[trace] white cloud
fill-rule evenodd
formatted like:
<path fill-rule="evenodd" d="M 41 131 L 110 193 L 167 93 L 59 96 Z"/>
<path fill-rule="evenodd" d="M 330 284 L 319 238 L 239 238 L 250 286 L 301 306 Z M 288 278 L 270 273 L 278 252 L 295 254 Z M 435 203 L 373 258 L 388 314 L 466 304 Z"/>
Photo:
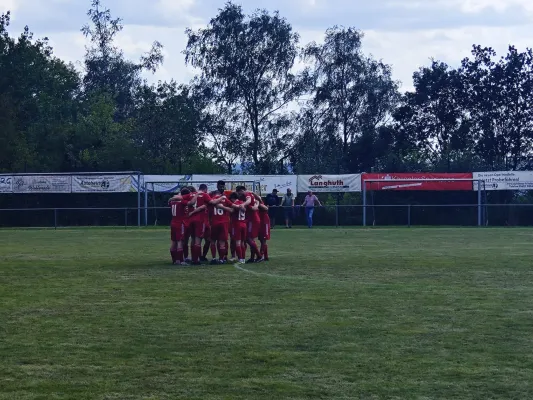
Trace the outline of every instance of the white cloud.
<path fill-rule="evenodd" d="M 404 31 L 388 31 L 368 30 L 364 32 L 363 47 L 363 52 L 383 61 L 392 66 L 393 78 L 402 82 L 402 90 L 412 90 L 412 74 L 421 67 L 430 65 L 432 58 L 448 63 L 451 67 L 457 67 L 462 59 L 469 56 L 473 44 L 492 47 L 502 56 L 507 50 L 508 46 L 512 44 L 522 51 L 533 43 L 533 26 L 521 26 L 517 27 L 468 27 L 453 29 L 443 29 Z M 323 42 L 324 33 L 319 31 L 309 31 L 301 30 L 303 44 L 313 41 L 318 43 Z"/>
<path fill-rule="evenodd" d="M 190 11 L 195 4 L 197 0 L 159 0 L 156 6 L 161 15 L 166 18 L 179 17 L 183 17 L 185 13 L 188 15 Z"/>
<path fill-rule="evenodd" d="M 4 13 L 8 11 L 13 11 L 17 10 L 18 6 L 18 2 L 15 0 L 0 0 L 0 13 Z"/>

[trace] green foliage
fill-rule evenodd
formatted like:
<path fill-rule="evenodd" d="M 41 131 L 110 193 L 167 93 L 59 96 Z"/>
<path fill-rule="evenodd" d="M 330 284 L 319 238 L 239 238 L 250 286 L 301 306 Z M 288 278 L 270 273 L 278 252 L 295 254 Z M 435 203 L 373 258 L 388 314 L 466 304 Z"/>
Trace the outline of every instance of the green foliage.
<path fill-rule="evenodd" d="M 505 56 L 497 58 L 493 48 L 474 45 L 471 58 L 465 58 L 457 69 L 437 60 L 413 73 L 414 91 L 400 94 L 389 65 L 363 54 L 363 33 L 352 27 L 326 29 L 323 43 L 311 43 L 300 49 L 299 36 L 279 13 L 259 10 L 245 16 L 241 7 L 228 1 L 203 30 L 187 29 L 186 63 L 201 71 L 187 86 L 172 81 L 149 85 L 141 73 L 156 71 L 163 61 L 162 45 L 154 40 L 151 50 L 136 61 L 128 60 L 114 41 L 124 26 L 100 0 L 91 0 L 87 24 L 80 29 L 89 41 L 83 63 L 83 73 L 54 56 L 47 38 L 35 39 L 27 26 L 17 39 L 9 34 L 10 12 L 0 16 L 0 172 L 53 172 L 137 169 L 147 173 L 232 173 L 239 163 L 245 171 L 257 173 L 339 173 L 381 171 L 464 171 L 532 168 L 533 142 L 533 50 L 519 51 L 511 45 Z M 293 72 L 298 55 L 307 64 L 302 74 Z"/>

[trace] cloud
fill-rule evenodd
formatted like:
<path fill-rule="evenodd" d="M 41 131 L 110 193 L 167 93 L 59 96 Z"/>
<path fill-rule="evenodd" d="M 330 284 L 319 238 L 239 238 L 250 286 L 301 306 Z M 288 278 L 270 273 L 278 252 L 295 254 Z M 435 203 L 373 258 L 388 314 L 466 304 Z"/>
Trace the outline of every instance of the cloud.
<path fill-rule="evenodd" d="M 504 27 L 478 27 L 474 26 L 452 29 L 440 29 L 401 31 L 365 30 L 363 41 L 363 52 L 392 66 L 393 78 L 402 82 L 402 91 L 412 90 L 412 74 L 421 67 L 430 65 L 432 58 L 448 63 L 451 67 L 457 67 L 463 58 L 469 57 L 473 44 L 493 47 L 501 55 L 505 54 L 510 43 L 523 51 L 533 42 L 533 30 L 531 26 Z M 321 31 L 301 29 L 302 43 L 314 41 L 322 43 L 324 35 Z"/>
<path fill-rule="evenodd" d="M 271 0 L 266 7 L 271 11 L 278 10 L 301 36 L 301 45 L 314 41 L 321 42 L 326 29 L 334 25 L 352 26 L 364 30 L 363 51 L 392 65 L 394 78 L 402 81 L 404 90 L 412 87 L 412 75 L 419 67 L 429 65 L 431 56 L 456 66 L 462 58 L 470 55 L 471 45 L 476 44 L 493 47 L 501 54 L 505 53 L 507 46 L 512 43 L 522 50 L 533 42 L 533 0 L 372 0 Z M 184 84 L 194 76 L 194 70 L 186 66 L 182 52 L 186 47 L 187 38 L 184 32 L 187 27 L 194 29 L 202 28 L 225 4 L 220 0 L 157 0 L 153 2 L 142 0 L 104 0 L 104 4 L 111 9 L 113 15 L 122 17 L 125 26 L 116 41 L 127 57 L 135 61 L 150 48 L 153 41 L 158 39 L 164 46 L 165 64 L 155 75 L 145 74 L 150 82 L 173 79 Z M 37 37 L 48 36 L 57 56 L 71 62 L 82 60 L 87 42 L 78 30 L 87 20 L 86 13 L 89 3 L 76 0 L 0 0 L 0 10 L 14 9 L 12 32 L 19 31 L 27 24 Z M 258 0 L 240 0 L 247 15 L 258 8 L 265 8 L 265 3 Z"/>
<path fill-rule="evenodd" d="M 18 7 L 18 3 L 17 0 L 0 0 L 0 13 L 4 13 L 8 11 L 16 11 Z"/>

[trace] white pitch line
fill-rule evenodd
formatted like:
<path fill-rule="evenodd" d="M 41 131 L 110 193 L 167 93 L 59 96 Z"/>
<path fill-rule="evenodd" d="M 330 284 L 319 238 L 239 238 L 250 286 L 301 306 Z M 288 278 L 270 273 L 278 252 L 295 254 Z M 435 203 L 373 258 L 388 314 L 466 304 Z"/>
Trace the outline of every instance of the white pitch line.
<path fill-rule="evenodd" d="M 240 264 L 234 263 L 234 267 L 239 270 L 253 275 L 261 276 L 265 276 L 275 278 L 287 279 L 302 280 L 313 281 L 316 279 L 310 279 L 308 278 L 283 275 L 278 275 L 272 274 L 253 271 L 244 268 L 239 265 Z M 339 281 L 334 281 L 337 282 Z"/>

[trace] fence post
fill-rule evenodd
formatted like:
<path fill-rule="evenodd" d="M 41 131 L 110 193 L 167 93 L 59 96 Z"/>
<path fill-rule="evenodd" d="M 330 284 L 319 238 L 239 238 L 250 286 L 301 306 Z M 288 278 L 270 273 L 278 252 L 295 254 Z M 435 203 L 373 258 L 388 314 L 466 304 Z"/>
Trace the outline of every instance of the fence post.
<path fill-rule="evenodd" d="M 144 196 L 144 202 L 145 226 L 148 226 L 148 193 L 146 183 L 144 186 L 143 184 Z M 153 185 L 152 183 L 152 187 L 153 189 Z M 155 204 L 154 205 L 155 207 Z"/>
<path fill-rule="evenodd" d="M 137 211 L 138 225 L 139 229 L 141 225 L 141 175 L 139 171 L 138 175 L 137 190 L 138 195 L 137 198 Z"/>
<path fill-rule="evenodd" d="M 367 227 L 365 226 L 367 225 L 366 223 L 366 183 L 367 182 L 363 181 L 362 189 L 363 205 L 363 226 Z"/>
<path fill-rule="evenodd" d="M 482 226 L 482 221 L 481 210 L 482 212 L 481 205 L 481 186 L 479 180 L 478 182 L 478 221 L 478 226 Z"/>
<path fill-rule="evenodd" d="M 57 229 L 57 210 L 58 209 L 54 208 L 54 227 L 56 231 Z"/>
<path fill-rule="evenodd" d="M 411 227 L 411 204 L 408 204 L 408 227 Z"/>

